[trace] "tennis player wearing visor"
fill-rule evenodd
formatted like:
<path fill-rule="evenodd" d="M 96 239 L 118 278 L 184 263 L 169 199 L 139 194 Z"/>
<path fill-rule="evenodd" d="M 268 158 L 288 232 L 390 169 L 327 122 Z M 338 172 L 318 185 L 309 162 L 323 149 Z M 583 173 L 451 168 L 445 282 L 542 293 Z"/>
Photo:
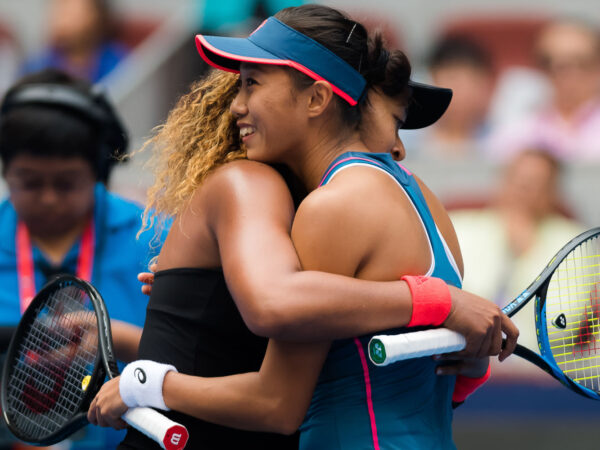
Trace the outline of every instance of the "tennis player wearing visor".
<path fill-rule="evenodd" d="M 470 340 L 467 355 L 482 358 L 483 364 L 470 365 L 476 385 L 487 371 L 487 355 L 510 354 L 518 333 L 493 303 L 475 297 L 454 301 L 446 283 L 459 287 L 461 280 L 460 250 L 450 222 L 441 204 L 423 184 L 391 158 L 388 152 L 399 147 L 398 128 L 425 126 L 437 120 L 449 102 L 450 92 L 410 82 L 410 65 L 401 51 L 386 52 L 378 36 L 369 40 L 363 27 L 335 10 L 317 4 L 282 10 L 246 39 L 199 36 L 197 42 L 201 56 L 214 66 L 240 72 L 240 86 L 230 106 L 249 160 L 288 166 L 309 193 L 296 212 L 291 234 L 305 277 L 324 271 L 370 281 L 390 281 L 403 277 L 412 292 L 412 301 L 396 302 L 393 323 L 375 325 L 381 328 L 444 326 L 461 332 Z M 263 302 L 272 298 L 295 318 L 272 334 L 260 370 L 243 374 L 215 374 L 216 361 L 229 366 L 250 356 L 235 348 L 247 343 L 226 335 L 230 322 L 224 313 L 209 323 L 205 313 L 189 313 L 198 291 L 190 293 L 178 313 L 173 310 L 176 273 L 181 287 L 186 278 L 174 268 L 192 264 L 207 277 L 207 269 L 221 266 L 229 289 L 243 319 L 253 327 L 243 284 L 267 276 L 252 271 L 280 257 L 281 243 L 275 243 L 260 215 L 281 218 L 282 202 L 276 209 L 255 202 L 283 198 L 264 191 L 268 173 L 251 161 L 235 161 L 224 165 L 205 178 L 192 203 L 196 229 L 211 231 L 183 239 L 175 223 L 162 251 L 137 361 L 129 365 L 118 380 L 105 385 L 90 407 L 89 419 L 119 427 L 118 417 L 128 407 L 140 405 L 161 406 L 206 421 L 246 430 L 293 433 L 301 423 L 301 448 L 455 448 L 450 434 L 455 376 L 437 376 L 438 363 L 430 358 L 409 361 L 381 369 L 370 366 L 365 357 L 366 342 L 374 329 L 368 329 L 369 316 L 380 306 L 372 296 L 361 303 L 351 292 L 338 304 L 327 278 L 316 307 L 308 294 L 301 305 L 293 299 L 302 283 L 287 291 L 279 289 L 279 277 L 289 277 L 281 267 L 270 266 Z M 231 239 L 231 229 L 217 221 L 214 208 L 236 208 L 223 202 L 227 185 L 219 183 L 218 177 L 234 177 L 234 169 L 247 163 L 261 180 L 254 186 L 247 179 L 229 200 L 246 208 L 233 226 L 250 227 L 243 239 Z M 202 242 L 205 260 L 182 261 L 183 242 Z M 252 248 L 245 265 L 230 266 L 226 258 Z M 220 448 L 213 435 L 197 435 L 198 448 Z M 156 382 L 143 385 L 131 374 L 140 367 Z M 502 329 L 509 335 L 509 348 L 501 351 Z M 180 333 L 190 339 L 164 342 Z M 189 419 L 190 443 L 194 438 L 194 422 Z M 203 299 L 204 304 L 217 309 L 214 299 Z M 265 448 L 257 444 L 239 443 L 247 448 Z M 202 274 L 195 272 L 187 280 L 196 279 Z M 437 107 L 425 109 L 428 101 Z M 291 199 L 282 203 L 291 209 Z"/>

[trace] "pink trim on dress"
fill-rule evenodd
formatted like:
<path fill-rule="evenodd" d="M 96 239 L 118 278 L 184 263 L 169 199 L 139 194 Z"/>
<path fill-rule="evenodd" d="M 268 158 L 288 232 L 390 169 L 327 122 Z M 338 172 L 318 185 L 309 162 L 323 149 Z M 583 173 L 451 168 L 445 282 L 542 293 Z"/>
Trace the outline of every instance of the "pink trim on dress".
<path fill-rule="evenodd" d="M 336 167 L 345 162 L 351 160 L 356 160 L 367 161 L 371 163 L 373 163 L 381 167 L 383 167 L 382 165 L 370 159 L 357 157 L 349 157 L 339 161 L 331 167 L 323 177 L 318 187 L 321 187 L 329 175 Z"/>
<path fill-rule="evenodd" d="M 412 176 L 412 173 L 401 164 L 398 162 L 397 161 L 397 165 L 403 170 L 410 176 Z"/>
<path fill-rule="evenodd" d="M 369 372 L 366 357 L 361 343 L 359 339 L 355 337 L 354 341 L 357 347 L 363 370 L 363 374 L 365 383 L 366 394 L 366 398 L 371 427 L 373 443 L 374 450 L 380 450 L 378 440 L 377 429 L 373 405 L 371 386 Z"/>

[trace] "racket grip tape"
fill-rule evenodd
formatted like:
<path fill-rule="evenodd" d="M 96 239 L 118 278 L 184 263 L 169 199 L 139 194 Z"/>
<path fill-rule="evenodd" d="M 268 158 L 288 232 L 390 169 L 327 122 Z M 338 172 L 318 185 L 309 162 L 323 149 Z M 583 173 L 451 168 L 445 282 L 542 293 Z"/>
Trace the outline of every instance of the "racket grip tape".
<path fill-rule="evenodd" d="M 459 351 L 465 348 L 467 342 L 461 334 L 444 328 L 442 328 L 395 335 L 381 335 L 373 336 L 370 341 L 368 347 L 369 358 L 374 365 L 381 366 L 385 366 L 394 362 L 403 360 Z"/>
<path fill-rule="evenodd" d="M 145 407 L 138 407 L 134 408 L 130 408 L 122 417 L 127 423 L 158 443 L 163 448 L 167 450 L 179 450 L 184 449 L 188 440 L 189 436 L 187 429 L 183 426 L 171 420 L 153 409 Z"/>

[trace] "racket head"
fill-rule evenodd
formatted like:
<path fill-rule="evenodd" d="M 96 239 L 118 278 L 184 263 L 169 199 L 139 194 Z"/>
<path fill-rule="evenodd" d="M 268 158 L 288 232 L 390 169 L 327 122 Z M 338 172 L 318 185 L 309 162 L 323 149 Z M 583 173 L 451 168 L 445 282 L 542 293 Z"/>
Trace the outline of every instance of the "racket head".
<path fill-rule="evenodd" d="M 565 385 L 576 392 L 589 398 L 600 400 L 600 226 L 580 234 L 561 249 L 542 274 L 546 276 L 546 280 L 536 292 L 535 303 L 535 319 L 538 343 L 541 356 L 547 363 L 552 375 Z"/>
<path fill-rule="evenodd" d="M 94 396 L 104 381 L 106 374 L 102 353 L 99 349 L 100 330 L 106 327 L 98 317 L 95 307 L 98 294 L 88 283 L 73 276 L 63 275 L 47 285 L 36 295 L 22 317 L 9 346 L 3 370 L 0 397 L 3 418 L 13 434 L 23 441 L 38 445 L 51 445 L 62 440 L 87 423 L 86 412 Z"/>

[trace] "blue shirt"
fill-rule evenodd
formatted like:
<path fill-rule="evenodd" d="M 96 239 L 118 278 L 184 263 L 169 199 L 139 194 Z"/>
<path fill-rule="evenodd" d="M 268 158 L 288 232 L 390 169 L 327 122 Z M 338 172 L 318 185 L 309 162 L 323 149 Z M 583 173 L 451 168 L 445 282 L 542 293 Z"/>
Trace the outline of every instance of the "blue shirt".
<path fill-rule="evenodd" d="M 115 42 L 108 42 L 99 46 L 96 50 L 91 63 L 83 72 L 82 69 L 73 67 L 69 64 L 64 55 L 60 50 L 51 47 L 35 57 L 28 60 L 21 69 L 22 74 L 27 74 L 49 68 L 60 69 L 70 74 L 87 80 L 93 83 L 96 83 L 113 70 L 128 54 L 128 49 L 122 44 Z"/>
<path fill-rule="evenodd" d="M 136 277 L 139 272 L 146 271 L 151 258 L 158 252 L 159 247 L 152 251 L 149 244 L 154 235 L 154 229 L 145 231 L 137 241 L 136 234 L 141 226 L 142 207 L 106 191 L 102 184 L 97 184 L 95 190 L 94 218 L 95 222 L 95 239 L 92 283 L 102 296 L 106 304 L 110 317 L 140 326 L 144 324 L 146 307 L 148 298 L 140 292 L 141 285 Z M 0 202 L 0 287 L 0 326 L 11 326 L 17 324 L 21 316 L 16 263 L 16 247 L 15 242 L 17 214 L 8 199 Z M 88 426 L 85 434 L 81 431 L 73 436 L 73 449 L 94 449 L 115 448 L 125 435 L 124 431 L 116 431 L 112 429 Z M 39 249 L 34 246 L 33 256 L 36 292 L 46 283 L 45 273 L 51 265 Z M 64 272 L 75 273 L 80 243 L 76 242 L 66 255 L 61 266 Z"/>
<path fill-rule="evenodd" d="M 436 362 L 430 357 L 402 361 L 383 367 L 376 367 L 367 360 L 369 336 L 340 340 L 333 343 L 320 375 L 309 409 L 301 428 L 300 449 L 356 450 L 376 448 L 375 441 L 381 450 L 424 449 L 448 450 L 455 449 L 452 439 L 452 396 L 455 380 L 455 376 L 439 376 L 435 374 Z M 321 184 L 326 184 L 338 173 L 345 168 L 357 165 L 366 165 L 390 175 L 405 192 L 422 221 L 429 242 L 432 262 L 428 272 L 422 275 L 438 277 L 457 287 L 461 287 L 461 278 L 456 263 L 434 221 L 419 186 L 413 176 L 387 154 L 349 152 L 338 157 L 328 168 Z M 417 330 L 401 328 L 394 330 L 389 330 L 376 334 L 395 334 Z"/>

